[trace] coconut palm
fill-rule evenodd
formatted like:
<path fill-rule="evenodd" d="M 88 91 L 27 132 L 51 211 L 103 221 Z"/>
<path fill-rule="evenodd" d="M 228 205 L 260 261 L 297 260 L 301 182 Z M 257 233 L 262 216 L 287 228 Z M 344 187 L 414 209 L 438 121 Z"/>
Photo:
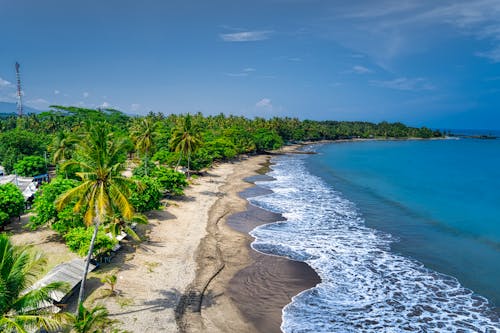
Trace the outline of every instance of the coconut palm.
<path fill-rule="evenodd" d="M 93 333 L 114 332 L 118 331 L 111 327 L 119 321 L 110 319 L 108 310 L 104 306 L 100 305 L 88 309 L 81 304 L 79 304 L 78 311 L 76 315 L 72 315 L 71 326 L 71 333 Z"/>
<path fill-rule="evenodd" d="M 99 226 L 110 216 L 117 212 L 126 220 L 131 220 L 135 214 L 132 206 L 128 200 L 131 194 L 130 185 L 135 181 L 121 176 L 124 169 L 124 141 L 113 137 L 108 124 L 104 123 L 97 123 L 91 127 L 89 132 L 85 139 L 78 144 L 78 160 L 65 163 L 63 169 L 71 165 L 77 165 L 81 171 L 75 174 L 82 180 L 80 185 L 65 192 L 56 201 L 56 207 L 59 211 L 69 204 L 75 202 L 74 211 L 83 213 L 84 221 L 87 226 L 94 225 L 94 230 L 86 260 L 78 300 L 79 305 L 83 302 L 86 278 Z"/>
<path fill-rule="evenodd" d="M 145 159 L 145 171 L 146 177 L 148 174 L 147 169 L 147 165 L 149 154 L 152 148 L 154 139 L 157 135 L 156 128 L 156 124 L 151 116 L 147 116 L 147 117 L 135 119 L 130 129 L 131 131 L 130 135 L 135 144 L 136 150 L 143 154 Z"/>
<path fill-rule="evenodd" d="M 33 252 L 30 248 L 26 247 L 13 246 L 6 234 L 0 234 L 0 311 L 1 315 L 0 324 L 0 332 L 15 332 L 22 333 L 39 329 L 52 330 L 59 329 L 65 321 L 65 315 L 58 315 L 40 309 L 50 304 L 50 293 L 57 291 L 67 291 L 68 287 L 65 283 L 59 282 L 51 283 L 43 287 L 29 290 L 28 288 L 34 283 L 36 278 L 41 272 L 46 265 L 46 261 L 40 253 Z"/>
<path fill-rule="evenodd" d="M 48 148 L 49 152 L 51 152 L 54 164 L 65 161 L 71 158 L 72 154 L 74 151 L 75 146 L 78 141 L 78 137 L 70 132 L 62 131 L 56 135 L 51 143 Z"/>
<path fill-rule="evenodd" d="M 174 151 L 180 153 L 179 161 L 178 162 L 176 168 L 178 167 L 183 156 L 187 157 L 187 167 L 188 177 L 189 179 L 190 160 L 191 154 L 195 153 L 197 149 L 201 146 L 202 142 L 201 136 L 200 132 L 196 130 L 195 126 L 193 126 L 190 114 L 187 114 L 183 122 L 173 131 L 171 140 L 170 144 Z"/>

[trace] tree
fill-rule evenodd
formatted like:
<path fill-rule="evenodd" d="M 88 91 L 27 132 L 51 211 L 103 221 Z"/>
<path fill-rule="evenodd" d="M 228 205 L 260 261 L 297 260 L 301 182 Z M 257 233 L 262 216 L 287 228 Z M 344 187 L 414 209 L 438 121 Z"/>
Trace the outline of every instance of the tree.
<path fill-rule="evenodd" d="M 95 333 L 114 332 L 118 332 L 113 326 L 119 322 L 109 318 L 109 313 L 107 309 L 102 305 L 98 305 L 92 308 L 88 309 L 81 304 L 79 304 L 77 314 L 72 316 L 71 323 L 72 328 L 71 331 L 73 333 Z"/>
<path fill-rule="evenodd" d="M 134 179 L 138 180 L 139 185 L 133 184 L 131 186 L 131 196 L 129 197 L 129 201 L 137 212 L 144 212 L 152 210 L 158 209 L 161 205 L 160 201 L 162 197 L 162 193 L 160 191 L 160 185 L 157 180 L 151 177 L 138 177 L 134 176 Z"/>
<path fill-rule="evenodd" d="M 56 164 L 60 162 L 63 162 L 71 158 L 74 151 L 75 147 L 79 140 L 77 136 L 72 133 L 68 131 L 60 131 L 53 139 L 51 143 L 48 147 L 49 152 L 52 154 L 53 163 Z"/>
<path fill-rule="evenodd" d="M 77 165 L 81 171 L 76 174 L 82 180 L 81 184 L 61 195 L 56 201 L 56 207 L 59 211 L 75 200 L 74 212 L 83 212 L 84 223 L 88 226 L 94 225 L 94 230 L 86 259 L 78 300 L 79 305 L 83 302 L 86 278 L 88 273 L 88 269 L 99 227 L 105 221 L 106 217 L 118 212 L 126 219 L 131 219 L 134 215 L 134 210 L 128 199 L 131 195 L 130 186 L 133 181 L 122 176 L 124 169 L 124 141 L 114 137 L 107 123 L 100 122 L 93 125 L 85 139 L 79 143 L 77 152 L 79 160 L 66 162 L 64 166 Z"/>
<path fill-rule="evenodd" d="M 0 163 L 5 169 L 5 173 L 12 173 L 15 163 L 26 156 L 31 156 L 33 155 L 42 156 L 45 148 L 45 136 L 24 130 L 20 130 L 19 129 L 8 131 L 0 134 Z"/>
<path fill-rule="evenodd" d="M 38 175 L 47 173 L 47 167 L 45 159 L 39 156 L 27 156 L 20 160 L 14 165 L 14 169 L 18 176 L 31 177 Z"/>
<path fill-rule="evenodd" d="M 6 183 L 8 184 L 0 185 L 0 226 L 6 224 L 11 218 L 16 216 L 20 216 L 24 210 L 25 205 L 25 201 L 23 196 L 21 192 L 18 187 L 11 183 Z"/>
<path fill-rule="evenodd" d="M 140 153 L 144 154 L 145 159 L 146 163 L 145 173 L 146 177 L 148 174 L 147 161 L 148 163 L 149 154 L 153 145 L 153 141 L 156 135 L 156 127 L 155 123 L 151 117 L 145 117 L 143 118 L 139 118 L 134 121 L 131 127 L 131 138 L 135 143 L 135 147 Z"/>
<path fill-rule="evenodd" d="M 202 142 L 200 132 L 193 126 L 192 121 L 190 114 L 187 114 L 182 123 L 174 130 L 170 143 L 175 152 L 179 152 L 181 154 L 177 166 L 179 165 L 182 157 L 185 156 L 187 157 L 187 166 L 188 178 L 189 178 L 190 156 L 201 146 Z"/>
<path fill-rule="evenodd" d="M 52 331 L 60 328 L 66 319 L 65 315 L 57 315 L 40 309 L 50 301 L 50 293 L 57 291 L 67 292 L 68 286 L 61 282 L 54 282 L 43 287 L 27 291 L 30 286 L 34 283 L 37 276 L 42 271 L 46 264 L 45 260 L 40 253 L 34 253 L 29 247 L 18 247 L 13 245 L 5 234 L 0 234 L 0 312 L 2 316 L 0 320 L 0 331 L 5 332 L 13 332 L 24 333 L 28 331 L 33 331 L 37 329 L 43 329 Z"/>
<path fill-rule="evenodd" d="M 69 229 L 83 225 L 81 214 L 77 214 L 73 213 L 73 206 L 69 204 L 64 209 L 59 211 L 56 209 L 55 202 L 60 195 L 75 187 L 79 184 L 77 181 L 69 179 L 65 179 L 59 176 L 53 179 L 50 183 L 46 183 L 41 186 L 35 197 L 33 208 L 35 214 L 31 216 L 29 225 L 32 230 L 34 230 L 40 226 L 45 225 L 49 223 L 53 229 L 60 233 L 64 233 Z"/>

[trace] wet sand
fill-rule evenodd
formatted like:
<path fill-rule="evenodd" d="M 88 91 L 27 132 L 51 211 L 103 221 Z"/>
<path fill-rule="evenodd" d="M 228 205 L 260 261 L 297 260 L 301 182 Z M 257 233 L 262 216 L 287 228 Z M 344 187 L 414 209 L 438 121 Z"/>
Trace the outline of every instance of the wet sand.
<path fill-rule="evenodd" d="M 244 317 L 253 322 L 257 332 L 281 332 L 282 312 L 283 307 L 290 302 L 292 297 L 305 290 L 313 287 L 321 281 L 316 272 L 309 266 L 302 262 L 292 261 L 285 258 L 263 254 L 250 248 L 251 240 L 247 244 L 252 263 L 235 274 L 227 286 L 228 295 L 240 310 Z M 228 217 L 227 224 L 239 232 L 248 233 L 259 225 L 285 220 L 282 215 L 264 210 L 248 203 L 245 211 L 234 214 Z M 242 198 L 247 198 L 270 193 L 272 191 L 257 186 L 253 186 L 239 193 Z M 271 176 L 260 176 L 247 177 L 245 180 L 251 182 L 262 180 L 272 180 Z"/>

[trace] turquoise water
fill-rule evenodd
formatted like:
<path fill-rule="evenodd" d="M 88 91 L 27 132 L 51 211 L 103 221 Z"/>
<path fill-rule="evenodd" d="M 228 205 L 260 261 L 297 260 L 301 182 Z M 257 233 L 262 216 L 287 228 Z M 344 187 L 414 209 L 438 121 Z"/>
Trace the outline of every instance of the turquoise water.
<path fill-rule="evenodd" d="M 289 155 L 275 157 L 269 173 L 273 180 L 259 181 L 257 185 L 269 189 L 268 194 L 248 198 L 250 203 L 267 210 L 282 214 L 285 220 L 260 226 L 250 232 L 256 238 L 252 245 L 255 250 L 308 263 L 320 276 L 322 283 L 295 296 L 283 310 L 282 330 L 287 333 L 376 332 L 500 332 L 500 313 L 496 307 L 500 301 L 500 227 L 499 222 L 500 194 L 500 140 L 484 140 L 462 139 L 458 140 L 410 141 L 377 141 L 338 143 L 309 146 L 305 148 L 320 153 L 315 155 Z"/>
<path fill-rule="evenodd" d="M 500 305 L 500 140 L 484 140 L 463 139 L 457 140 L 370 142 L 355 142 L 325 145 L 316 149 L 320 154 L 306 160 L 306 164 L 312 173 L 321 177 L 355 204 L 364 218 L 366 225 L 389 233 L 399 239 L 391 245 L 392 250 L 418 260 L 433 270 L 456 277 L 462 285 L 486 297 L 495 305 Z"/>

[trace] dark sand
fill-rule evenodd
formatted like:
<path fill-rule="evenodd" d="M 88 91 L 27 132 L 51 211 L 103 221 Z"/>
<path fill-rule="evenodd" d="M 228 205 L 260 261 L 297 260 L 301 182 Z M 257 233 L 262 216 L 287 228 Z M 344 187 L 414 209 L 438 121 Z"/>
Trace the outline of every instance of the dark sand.
<path fill-rule="evenodd" d="M 253 263 L 236 273 L 227 286 L 227 294 L 237 306 L 243 315 L 262 333 L 268 333 L 281 332 L 282 310 L 284 306 L 290 302 L 292 297 L 304 290 L 313 287 L 321 281 L 316 272 L 305 263 L 293 261 L 281 257 L 266 255 L 250 249 L 249 253 Z M 247 210 L 228 217 L 227 224 L 238 231 L 247 233 L 259 225 L 284 220 L 281 215 L 264 210 L 247 203 Z M 270 190 L 255 186 L 240 193 L 241 197 L 245 198 L 270 193 Z M 248 181 L 269 180 L 269 176 L 256 176 L 245 179 Z"/>

